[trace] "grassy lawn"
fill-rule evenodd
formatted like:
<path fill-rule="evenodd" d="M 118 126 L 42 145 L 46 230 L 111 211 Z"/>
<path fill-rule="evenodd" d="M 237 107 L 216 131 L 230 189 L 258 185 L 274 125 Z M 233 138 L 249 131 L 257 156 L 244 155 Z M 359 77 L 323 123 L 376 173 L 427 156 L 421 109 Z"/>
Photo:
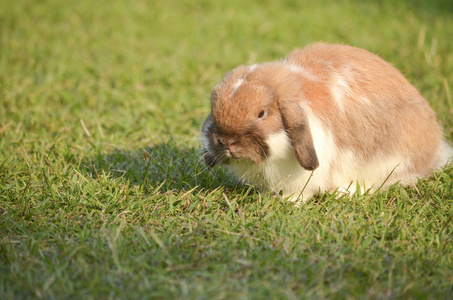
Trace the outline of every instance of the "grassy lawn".
<path fill-rule="evenodd" d="M 401 70 L 429 101 L 439 117 L 448 139 L 453 141 L 453 5 L 451 1 L 348 1 L 253 1 L 233 0 L 161 1 L 18 0 L 0 2 L 0 299 L 120 299 L 125 298 L 190 299 L 388 299 L 453 299 L 453 166 L 419 182 L 416 188 L 393 187 L 377 194 L 362 192 L 350 197 L 325 194 L 297 207 L 237 183 L 221 168 L 206 169 L 201 158 L 200 127 L 209 110 L 209 93 L 225 72 L 239 65 L 281 59 L 291 50 L 320 40 L 353 45 L 378 54 Z"/>

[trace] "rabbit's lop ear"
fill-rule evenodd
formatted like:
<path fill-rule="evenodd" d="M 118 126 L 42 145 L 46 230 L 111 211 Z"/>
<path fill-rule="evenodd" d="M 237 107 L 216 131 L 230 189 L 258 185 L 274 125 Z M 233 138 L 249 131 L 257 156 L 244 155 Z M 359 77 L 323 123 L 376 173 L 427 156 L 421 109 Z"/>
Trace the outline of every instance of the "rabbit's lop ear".
<path fill-rule="evenodd" d="M 319 165 L 318 158 L 315 150 L 307 116 L 302 108 L 295 102 L 282 100 L 278 102 L 279 109 L 282 117 L 284 127 L 291 141 L 294 150 L 295 156 L 299 163 L 304 169 L 312 171 L 316 169 Z"/>

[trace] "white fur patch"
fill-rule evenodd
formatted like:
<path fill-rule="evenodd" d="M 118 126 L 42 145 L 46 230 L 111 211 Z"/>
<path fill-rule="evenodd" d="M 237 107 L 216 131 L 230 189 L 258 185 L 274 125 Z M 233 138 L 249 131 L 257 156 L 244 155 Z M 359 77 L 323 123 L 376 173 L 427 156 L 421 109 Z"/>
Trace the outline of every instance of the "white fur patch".
<path fill-rule="evenodd" d="M 308 118 L 314 146 L 319 163 L 319 167 L 314 171 L 311 178 L 307 177 L 310 181 L 305 188 L 303 195 L 303 201 L 305 201 L 316 193 L 331 189 L 331 184 L 329 179 L 333 161 L 336 159 L 337 148 L 334 141 L 332 132 L 323 125 L 321 121 L 312 113 L 310 109 L 306 109 L 307 117 Z M 309 175 L 311 175 L 309 171 L 303 170 Z M 303 189 L 303 186 L 298 188 Z"/>
<path fill-rule="evenodd" d="M 285 67 L 291 71 L 302 75 L 308 79 L 312 81 L 318 81 L 319 79 L 313 72 L 308 69 L 307 69 L 295 64 L 289 63 L 285 61 Z"/>
<path fill-rule="evenodd" d="M 316 117 L 314 115 L 310 109 L 305 109 L 309 123 L 310 128 L 314 145 L 318 158 L 320 165 L 325 164 L 329 164 L 330 169 L 330 162 L 335 158 L 336 148 L 333 137 L 332 133 L 326 128 L 322 124 L 320 120 Z"/>
<path fill-rule="evenodd" d="M 332 97 L 337 105 L 341 112 L 344 112 L 345 108 L 344 107 L 344 98 L 348 96 L 351 92 L 349 84 L 345 80 L 341 75 L 335 75 L 333 81 L 332 88 L 331 86 L 331 91 Z"/>
<path fill-rule="evenodd" d="M 444 167 L 449 164 L 453 163 L 453 148 L 444 140 L 443 140 L 439 148 L 437 156 L 437 161 L 435 162 L 435 166 L 434 166 L 436 169 Z"/>
<path fill-rule="evenodd" d="M 239 78 L 237 82 L 235 84 L 233 88 L 233 90 L 229 97 L 232 98 L 236 92 L 242 84 L 245 81 L 241 78 Z"/>
<path fill-rule="evenodd" d="M 284 131 L 281 131 L 281 132 L 270 135 L 266 142 L 268 144 L 270 151 L 270 155 L 269 159 L 272 160 L 280 159 L 286 157 L 284 156 L 288 154 L 288 149 L 291 149 L 291 144 L 289 139 L 287 135 Z"/>
<path fill-rule="evenodd" d="M 408 168 L 407 163 L 402 156 L 376 156 L 372 161 L 363 161 L 355 154 L 350 150 L 343 150 L 338 153 L 338 167 L 333 170 L 331 178 L 332 182 L 340 191 L 352 193 L 356 192 L 357 184 L 361 187 L 362 191 L 370 189 L 373 191 L 377 189 L 381 186 L 385 186 L 398 180 L 404 181 L 403 183 L 408 184 L 412 183 L 417 179 L 416 176 L 410 177 L 405 173 Z"/>

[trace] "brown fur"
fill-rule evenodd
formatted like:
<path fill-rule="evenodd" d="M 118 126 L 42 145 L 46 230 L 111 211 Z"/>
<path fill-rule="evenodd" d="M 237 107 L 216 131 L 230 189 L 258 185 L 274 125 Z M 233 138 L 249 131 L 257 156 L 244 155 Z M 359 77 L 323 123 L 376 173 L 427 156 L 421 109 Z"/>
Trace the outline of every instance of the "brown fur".
<path fill-rule="evenodd" d="M 431 108 L 419 93 L 398 70 L 377 56 L 364 50 L 352 47 L 318 43 L 304 49 L 291 52 L 287 57 L 287 61 L 309 70 L 322 79 L 315 81 L 304 80 L 304 94 L 315 114 L 322 117 L 332 130 L 337 145 L 342 148 L 348 148 L 359 154 L 366 160 L 380 153 L 386 154 L 399 153 L 412 156 L 413 171 L 424 176 L 431 171 L 432 159 L 442 137 L 441 129 Z M 337 107 L 333 102 L 329 90 L 332 80 L 332 72 L 340 74 L 347 71 L 353 77 L 348 81 L 351 91 L 350 97 L 344 100 L 345 112 L 340 114 Z M 360 102 L 361 96 L 366 96 L 372 105 L 368 105 Z"/>
<path fill-rule="evenodd" d="M 218 162 L 228 164 L 230 155 L 234 158 L 247 158 L 256 163 L 262 162 L 269 154 L 268 145 L 264 142 L 270 134 L 284 130 L 288 132 L 293 145 L 295 154 L 302 166 L 308 170 L 313 170 L 319 165 L 314 148 L 308 122 L 301 108 L 294 102 L 299 99 L 301 91 L 300 78 L 281 66 L 281 63 L 271 63 L 258 66 L 259 70 L 253 71 L 246 67 L 239 67 L 225 76 L 223 82 L 214 89 L 211 99 L 212 112 L 202 127 L 209 127 L 210 136 L 210 152 L 205 152 L 205 158 L 208 165 L 214 165 Z M 261 111 L 266 111 L 266 116 L 261 120 L 256 120 Z M 235 85 L 239 80 L 245 81 L 237 89 Z M 233 143 L 233 150 L 227 151 Z"/>

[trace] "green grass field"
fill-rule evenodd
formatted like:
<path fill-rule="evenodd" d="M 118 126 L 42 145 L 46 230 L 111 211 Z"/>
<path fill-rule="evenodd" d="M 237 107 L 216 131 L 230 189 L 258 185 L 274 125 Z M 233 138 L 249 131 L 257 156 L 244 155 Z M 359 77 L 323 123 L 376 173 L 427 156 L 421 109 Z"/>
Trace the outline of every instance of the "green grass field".
<path fill-rule="evenodd" d="M 201 158 L 200 127 L 209 110 L 209 93 L 225 72 L 239 65 L 281 59 L 291 50 L 320 40 L 353 45 L 378 54 L 401 70 L 428 100 L 438 115 L 448 139 L 453 141 L 453 5 L 451 1 L 347 1 L 243 1 L 239 0 L 221 1 L 98 1 L 18 0 L 0 2 L 0 299 L 7 299 L 312 299 L 453 299 L 453 166 L 419 182 L 415 188 L 394 187 L 376 194 L 361 193 L 336 199 L 334 195 L 320 195 L 299 208 L 235 182 L 222 168 L 206 169 Z"/>

